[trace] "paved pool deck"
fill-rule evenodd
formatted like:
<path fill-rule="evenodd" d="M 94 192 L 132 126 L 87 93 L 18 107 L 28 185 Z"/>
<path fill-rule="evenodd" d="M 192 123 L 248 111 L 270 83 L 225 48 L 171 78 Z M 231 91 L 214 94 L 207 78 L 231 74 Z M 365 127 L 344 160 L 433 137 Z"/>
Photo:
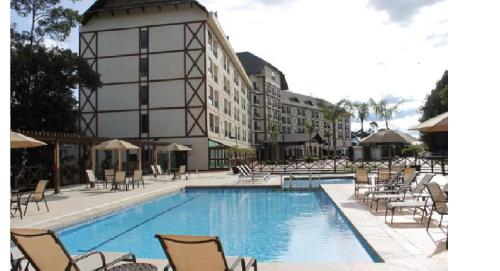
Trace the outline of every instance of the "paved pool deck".
<path fill-rule="evenodd" d="M 447 217 L 444 221 L 445 226 L 443 230 L 437 227 L 436 223 L 432 223 L 428 234 L 425 229 L 426 224 L 419 221 L 408 213 L 404 215 L 396 215 L 393 224 L 385 223 L 384 218 L 385 205 L 381 205 L 377 214 L 360 200 L 355 198 L 353 194 L 353 184 L 325 184 L 321 186 L 332 199 L 357 230 L 382 258 L 384 263 L 306 263 L 302 264 L 292 263 L 265 263 L 259 262 L 259 270 L 270 271 L 321 270 L 447 270 L 448 262 L 447 250 L 445 244 L 447 225 Z M 97 189 L 86 190 L 84 186 L 79 185 L 64 188 L 61 194 L 56 195 L 48 191 L 47 196 L 50 212 L 45 211 L 45 206 L 41 203 L 39 212 L 34 204 L 29 206 L 25 217 L 21 220 L 18 215 L 11 219 L 11 227 L 40 228 L 47 228 L 55 230 L 69 226 L 147 201 L 153 198 L 175 192 L 187 187 L 230 187 L 239 186 L 250 187 L 254 186 L 277 187 L 281 184 L 280 176 L 274 176 L 268 180 L 238 180 L 237 176 L 227 172 L 201 172 L 192 176 L 190 180 L 171 181 L 169 176 L 156 178 L 145 176 L 145 188 L 141 187 L 127 191 L 110 192 L 109 190 Z M 138 261 L 154 263 L 161 271 L 167 260 L 139 259 Z M 94 259 L 82 263 L 81 267 L 86 270 L 95 265 Z M 13 255 L 19 255 L 18 249 L 13 249 Z M 110 258 L 114 257 L 116 253 L 106 253 Z M 439 217 L 435 216 L 433 220 Z"/>

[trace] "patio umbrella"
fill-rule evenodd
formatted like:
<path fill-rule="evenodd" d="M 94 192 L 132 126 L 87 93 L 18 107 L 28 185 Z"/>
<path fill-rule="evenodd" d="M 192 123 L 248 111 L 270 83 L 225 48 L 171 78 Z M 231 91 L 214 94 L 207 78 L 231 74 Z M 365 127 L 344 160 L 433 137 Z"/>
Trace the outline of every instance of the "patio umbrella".
<path fill-rule="evenodd" d="M 448 112 L 446 112 L 441 114 L 427 120 L 414 127 L 413 127 L 408 130 L 418 130 L 422 132 L 441 132 L 448 131 Z"/>
<path fill-rule="evenodd" d="M 132 144 L 128 142 L 116 139 L 111 140 L 105 141 L 99 144 L 92 147 L 93 149 L 100 150 L 122 150 L 139 149 L 139 147 Z"/>
<path fill-rule="evenodd" d="M 415 141 L 419 141 L 417 139 L 405 133 L 388 129 L 379 129 L 377 132 L 370 135 L 364 138 L 360 141 L 361 144 L 380 143 L 410 143 Z"/>
<path fill-rule="evenodd" d="M 168 169 L 170 172 L 171 168 L 171 151 L 191 151 L 192 149 L 186 146 L 175 143 L 172 143 L 172 144 L 165 146 L 159 146 L 158 149 L 160 150 L 164 150 L 169 152 L 168 155 L 169 162 L 168 163 Z"/>
<path fill-rule="evenodd" d="M 118 169 L 120 172 L 121 168 L 121 150 L 130 150 L 132 149 L 137 150 L 141 149 L 139 147 L 123 140 L 114 139 L 112 140 L 105 141 L 99 144 L 92 147 L 93 150 L 113 150 L 118 151 Z"/>
<path fill-rule="evenodd" d="M 186 146 L 175 143 L 172 143 L 172 144 L 165 146 L 159 146 L 158 148 L 162 150 L 171 151 L 191 151 L 192 149 Z"/>
<path fill-rule="evenodd" d="M 373 143 L 387 143 L 391 145 L 391 143 L 409 143 L 414 142 L 419 140 L 405 133 L 388 129 L 380 129 L 375 133 L 370 135 L 362 139 L 359 143 L 363 145 Z M 389 153 L 390 158 L 389 165 L 391 164 L 392 158 L 392 147 L 391 147 Z"/>
<path fill-rule="evenodd" d="M 47 144 L 43 142 L 27 136 L 17 133 L 11 131 L 10 134 L 11 149 L 22 148 L 30 148 L 43 146 L 47 145 Z"/>

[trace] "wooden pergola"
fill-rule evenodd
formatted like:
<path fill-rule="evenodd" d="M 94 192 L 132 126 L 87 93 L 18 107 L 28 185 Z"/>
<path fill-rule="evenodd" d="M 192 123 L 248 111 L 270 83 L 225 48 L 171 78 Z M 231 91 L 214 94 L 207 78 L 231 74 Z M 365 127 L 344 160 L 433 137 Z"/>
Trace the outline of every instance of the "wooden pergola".
<path fill-rule="evenodd" d="M 89 152 L 92 162 L 92 170 L 96 171 L 95 152 L 91 147 L 100 143 L 115 138 L 103 137 L 90 137 L 85 135 L 73 133 L 44 132 L 42 131 L 15 131 L 17 132 L 44 142 L 53 145 L 53 161 L 54 193 L 60 193 L 61 189 L 61 165 L 60 148 L 61 144 L 68 144 L 84 146 L 86 151 Z M 138 156 L 138 168 L 142 170 L 142 162 L 143 158 L 141 154 L 144 146 L 152 146 L 153 150 L 152 161 L 155 166 L 157 165 L 157 146 L 165 146 L 171 143 L 135 139 L 117 138 L 129 142 L 139 147 Z"/>

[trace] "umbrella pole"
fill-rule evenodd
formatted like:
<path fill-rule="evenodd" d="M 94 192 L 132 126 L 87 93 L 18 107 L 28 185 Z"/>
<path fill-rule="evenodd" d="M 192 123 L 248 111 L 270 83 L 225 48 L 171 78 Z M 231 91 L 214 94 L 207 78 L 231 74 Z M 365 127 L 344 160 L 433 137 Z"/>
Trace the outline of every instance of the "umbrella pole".
<path fill-rule="evenodd" d="M 118 171 L 121 171 L 122 168 L 121 165 L 122 167 L 121 162 L 121 150 L 118 150 Z"/>

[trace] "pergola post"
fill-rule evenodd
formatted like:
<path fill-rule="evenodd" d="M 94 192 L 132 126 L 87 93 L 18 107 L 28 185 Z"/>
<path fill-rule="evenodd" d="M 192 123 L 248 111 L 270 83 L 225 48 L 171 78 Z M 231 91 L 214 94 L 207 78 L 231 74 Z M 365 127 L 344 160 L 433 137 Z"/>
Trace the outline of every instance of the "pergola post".
<path fill-rule="evenodd" d="M 156 169 L 157 166 L 157 162 L 158 158 L 157 153 L 157 146 L 158 145 L 154 144 L 153 152 L 154 158 L 154 163 Z"/>
<path fill-rule="evenodd" d="M 91 159 L 92 169 L 95 174 L 97 174 L 96 171 L 96 150 L 93 148 L 91 148 Z"/>
<path fill-rule="evenodd" d="M 138 164 L 137 162 L 138 168 L 138 170 L 142 170 L 142 146 L 143 145 L 139 144 L 139 149 L 137 150 L 138 152 L 137 158 Z"/>
<path fill-rule="evenodd" d="M 61 185 L 60 164 L 60 143 L 57 139 L 54 143 L 54 191 L 55 195 L 60 193 Z"/>
<path fill-rule="evenodd" d="M 122 168 L 121 165 L 122 167 L 121 162 L 121 150 L 117 150 L 117 154 L 118 160 L 117 158 L 118 162 L 118 171 L 121 171 Z"/>

